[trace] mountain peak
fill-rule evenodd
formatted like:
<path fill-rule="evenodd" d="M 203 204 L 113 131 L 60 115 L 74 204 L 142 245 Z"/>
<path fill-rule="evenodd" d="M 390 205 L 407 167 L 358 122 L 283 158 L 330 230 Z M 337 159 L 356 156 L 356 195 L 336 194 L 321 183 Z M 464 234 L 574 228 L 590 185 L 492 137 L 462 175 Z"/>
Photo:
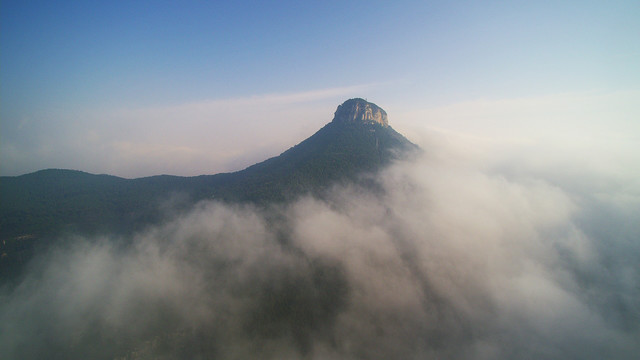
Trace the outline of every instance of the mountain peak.
<path fill-rule="evenodd" d="M 338 106 L 334 116 L 333 122 L 342 123 L 356 123 L 361 124 L 372 123 L 376 123 L 386 127 L 388 126 L 387 113 L 382 109 L 376 105 L 361 98 L 354 98 L 346 101 L 341 105 Z"/>

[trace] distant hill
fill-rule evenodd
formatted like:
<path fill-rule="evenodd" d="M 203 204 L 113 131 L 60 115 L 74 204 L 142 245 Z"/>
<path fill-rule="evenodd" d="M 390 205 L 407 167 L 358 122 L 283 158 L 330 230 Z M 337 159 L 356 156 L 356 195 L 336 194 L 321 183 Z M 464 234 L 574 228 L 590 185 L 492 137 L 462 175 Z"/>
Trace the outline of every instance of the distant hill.
<path fill-rule="evenodd" d="M 163 175 L 133 179 L 126 179 L 108 175 L 96 175 L 74 170 L 49 169 L 14 177 L 0 177 L 0 275 L 7 276 L 31 258 L 38 248 L 48 244 L 47 240 L 66 233 L 92 234 L 101 233 L 125 234 L 161 220 L 164 215 L 163 210 L 171 198 L 175 209 L 186 208 L 199 200 L 214 199 L 225 202 L 249 202 L 259 205 L 289 201 L 302 194 L 311 193 L 319 195 L 335 182 L 357 181 L 363 174 L 375 172 L 394 159 L 416 150 L 416 146 L 389 126 L 386 112 L 377 106 L 362 99 L 350 99 L 339 106 L 332 121 L 306 140 L 277 156 L 237 172 L 189 177 Z"/>

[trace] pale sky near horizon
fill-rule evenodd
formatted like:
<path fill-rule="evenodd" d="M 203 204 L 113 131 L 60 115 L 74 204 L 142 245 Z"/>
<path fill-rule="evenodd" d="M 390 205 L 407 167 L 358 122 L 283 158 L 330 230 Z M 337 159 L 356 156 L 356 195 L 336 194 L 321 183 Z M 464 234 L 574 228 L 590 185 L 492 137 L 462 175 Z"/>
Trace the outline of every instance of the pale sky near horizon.
<path fill-rule="evenodd" d="M 532 151 L 574 153 L 574 158 L 588 158 L 585 148 L 610 153 L 610 157 L 592 161 L 598 169 L 616 172 L 615 167 L 633 166 L 640 154 L 640 1 L 367 1 L 279 2 L 129 1 L 91 2 L 74 1 L 2 1 L 0 7 L 0 175 L 18 175 L 46 168 L 66 168 L 131 177 L 159 174 L 194 175 L 236 170 L 286 150 L 330 121 L 337 105 L 350 97 L 364 97 L 388 111 L 391 125 L 418 143 L 423 129 L 466 136 L 479 142 L 518 143 Z M 609 158 L 620 160 L 613 168 Z"/>

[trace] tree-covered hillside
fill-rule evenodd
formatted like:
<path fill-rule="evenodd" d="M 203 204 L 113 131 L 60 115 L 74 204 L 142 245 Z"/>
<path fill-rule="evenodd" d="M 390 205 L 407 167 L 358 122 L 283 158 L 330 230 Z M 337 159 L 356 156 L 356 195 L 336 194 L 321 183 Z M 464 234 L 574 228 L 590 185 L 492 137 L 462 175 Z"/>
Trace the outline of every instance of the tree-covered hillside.
<path fill-rule="evenodd" d="M 361 99 L 352 99 L 339 107 L 334 120 L 312 136 L 278 156 L 233 173 L 184 177 L 164 175 L 133 179 L 126 179 L 108 175 L 95 175 L 79 171 L 50 169 L 15 177 L 0 177 L 0 270 L 3 276 L 11 273 L 29 260 L 37 249 L 47 245 L 54 239 L 66 234 L 128 234 L 162 220 L 166 215 L 184 209 L 201 200 L 214 199 L 224 202 L 250 202 L 259 206 L 275 202 L 284 202 L 306 193 L 312 193 L 320 197 L 324 189 L 338 182 L 356 181 L 365 174 L 374 172 L 397 157 L 418 148 L 386 124 L 372 120 L 370 105 Z M 378 120 L 383 115 L 386 122 L 386 114 L 378 107 Z"/>

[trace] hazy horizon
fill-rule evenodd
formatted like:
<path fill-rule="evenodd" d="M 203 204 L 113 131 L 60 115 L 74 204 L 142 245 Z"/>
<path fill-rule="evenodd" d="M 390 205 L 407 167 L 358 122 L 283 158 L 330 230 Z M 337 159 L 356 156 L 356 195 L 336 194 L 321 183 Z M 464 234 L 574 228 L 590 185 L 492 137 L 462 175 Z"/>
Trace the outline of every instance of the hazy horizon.
<path fill-rule="evenodd" d="M 300 4 L 296 2 L 213 4 L 194 2 L 173 4 L 111 2 L 96 5 L 62 1 L 53 4 L 46 2 L 2 2 L 0 16 L 0 63 L 0 175 L 18 175 L 46 168 L 67 168 L 132 178 L 159 174 L 194 175 L 234 171 L 282 152 L 307 137 L 331 120 L 335 108 L 347 98 L 364 97 L 388 111 L 391 126 L 411 139 L 425 128 L 460 133 L 499 142 L 517 140 L 541 147 L 548 142 L 598 148 L 624 148 L 625 157 L 638 152 L 637 142 L 640 90 L 638 22 L 634 20 L 640 5 L 633 1 L 502 4 L 498 2 L 393 2 Z"/>

